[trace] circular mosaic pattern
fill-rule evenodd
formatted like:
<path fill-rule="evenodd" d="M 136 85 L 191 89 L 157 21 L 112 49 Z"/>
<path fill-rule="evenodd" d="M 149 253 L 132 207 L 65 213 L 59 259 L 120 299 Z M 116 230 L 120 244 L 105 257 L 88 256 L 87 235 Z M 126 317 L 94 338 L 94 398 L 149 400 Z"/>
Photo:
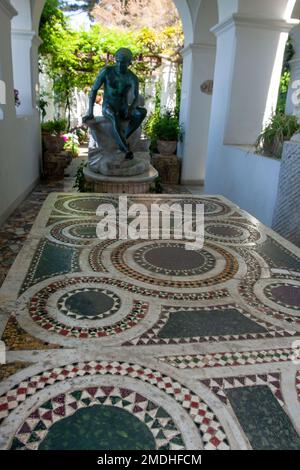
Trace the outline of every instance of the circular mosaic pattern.
<path fill-rule="evenodd" d="M 199 251 L 192 251 L 186 250 L 184 244 L 177 244 L 161 243 L 159 246 L 154 244 L 143 247 L 137 250 L 134 254 L 134 259 L 137 264 L 153 273 L 159 273 L 167 275 L 178 276 L 202 274 L 209 272 L 215 267 L 216 261 L 212 254 L 205 250 Z"/>
<path fill-rule="evenodd" d="M 217 241 L 223 243 L 235 245 L 240 244 L 252 243 L 256 243 L 262 239 L 262 235 L 256 228 L 249 224 L 241 224 L 240 222 L 237 224 L 232 220 L 224 222 L 215 222 L 211 224 L 210 223 L 206 224 L 205 229 L 205 235 L 208 239 Z"/>
<path fill-rule="evenodd" d="M 92 318 L 81 314 L 87 311 L 87 298 L 83 299 L 82 295 L 87 287 L 81 288 L 81 284 L 95 284 L 95 289 L 88 287 L 89 291 L 99 292 L 103 284 L 108 283 L 108 285 L 110 280 L 106 278 L 80 277 L 74 277 L 52 283 L 38 291 L 30 298 L 29 305 L 29 313 L 33 321 L 37 323 L 42 328 L 50 332 L 56 333 L 64 337 L 70 337 L 83 339 L 108 337 L 117 335 L 136 326 L 145 316 L 148 312 L 149 304 L 142 301 L 134 300 L 131 306 L 122 312 L 123 317 L 119 320 L 103 326 L 82 326 L 76 323 L 75 319 L 67 317 L 74 315 L 78 321 L 82 323 L 82 319 L 89 321 Z M 75 295 L 81 294 L 81 313 L 71 312 L 66 305 L 66 301 L 72 298 L 75 290 Z M 70 290 L 70 294 L 59 297 L 60 301 L 59 307 L 63 310 L 61 317 L 67 316 L 65 321 L 60 319 L 57 313 L 57 302 L 54 309 L 50 307 L 52 300 L 60 291 L 64 292 L 66 289 Z M 120 305 L 120 300 L 118 296 L 104 289 L 101 293 L 113 299 L 114 305 L 108 312 L 109 316 L 118 312 Z M 74 309 L 74 302 L 78 301 L 78 297 L 74 297 L 72 305 Z M 92 320 L 102 320 L 97 317 Z M 27 310 L 27 303 L 25 299 L 26 308 Z M 69 288 L 74 286 L 74 290 Z M 103 312 L 98 315 L 104 315 Z M 89 306 L 89 312 L 91 311 Z"/>
<path fill-rule="evenodd" d="M 204 204 L 204 211 L 205 215 L 223 215 L 227 214 L 231 212 L 231 208 L 227 205 L 226 204 L 219 201 L 215 201 L 209 200 L 210 201 L 204 200 L 202 200 L 199 202 Z"/>
<path fill-rule="evenodd" d="M 53 239 L 67 245 L 89 245 L 91 241 L 97 238 L 96 230 L 96 226 L 98 221 L 91 220 L 87 221 L 73 221 L 69 221 L 57 224 L 50 229 L 50 235 Z"/>
<path fill-rule="evenodd" d="M 185 436 L 189 442 L 197 442 L 196 446 L 188 448 L 196 449 L 201 448 L 200 437 L 205 450 L 229 450 L 230 446 L 224 430 L 218 418 L 214 412 L 200 396 L 192 390 L 171 377 L 162 373 L 158 370 L 130 362 L 122 362 L 116 361 L 103 361 L 77 362 L 46 370 L 23 380 L 19 385 L 13 387 L 0 397 L 0 423 L 4 420 L 11 422 L 14 418 L 13 412 L 22 404 L 26 409 L 26 400 L 39 391 L 49 397 L 48 392 L 54 383 L 58 387 L 67 383 L 76 383 L 78 379 L 91 384 L 88 388 L 79 386 L 76 391 L 72 390 L 66 395 L 65 391 L 60 395 L 55 397 L 55 406 L 51 400 L 47 402 L 43 415 L 34 411 L 23 425 L 16 432 L 16 440 L 13 444 L 13 448 L 20 448 L 31 445 L 36 448 L 47 433 L 47 429 L 35 429 L 38 425 L 39 421 L 47 419 L 48 427 L 69 413 L 74 413 L 77 409 L 93 405 L 95 398 L 99 402 L 98 394 L 103 395 L 101 404 L 117 406 L 107 401 L 105 397 L 120 397 L 132 403 L 132 412 L 138 411 L 135 406 L 142 408 L 144 414 L 143 403 L 139 396 L 153 396 L 152 386 L 161 394 L 160 402 L 162 403 L 159 414 L 168 407 L 170 413 L 170 406 L 169 397 L 174 401 L 174 405 L 184 410 L 179 419 L 178 414 L 176 422 L 187 425 L 186 417 L 194 423 L 196 427 L 194 433 L 192 423 L 189 422 L 189 436 Z M 150 391 L 135 394 L 134 405 L 130 397 L 125 390 L 132 390 L 132 379 Z M 30 443 L 26 435 L 21 440 L 21 435 L 30 433 L 39 431 L 42 435 L 38 435 L 38 442 L 32 439 Z M 155 419 L 168 419 L 166 415 L 160 416 L 153 411 Z M 88 395 L 82 396 L 82 387 Z M 122 380 L 122 385 L 114 383 L 118 380 Z M 75 405 L 74 402 L 80 401 L 80 406 Z M 129 378 L 131 385 L 126 386 Z M 30 405 L 28 414 L 32 411 Z M 72 396 L 66 400 L 65 396 Z M 103 387 L 103 382 L 108 385 Z M 119 388 L 119 393 L 114 390 Z M 166 422 L 162 421 L 163 427 Z M 151 429 L 158 429 L 153 426 Z M 46 425 L 42 423 L 42 428 Z M 159 433 L 159 429 L 154 432 Z"/>
<path fill-rule="evenodd" d="M 157 264 L 155 266 L 146 260 L 143 254 L 149 247 L 153 249 L 153 243 L 128 241 L 120 244 L 109 253 L 110 259 L 116 269 L 123 274 L 129 277 L 147 284 L 156 285 L 160 287 L 169 287 L 177 289 L 194 288 L 204 287 L 226 282 L 234 277 L 240 269 L 245 270 L 245 266 L 241 267 L 237 258 L 228 251 L 219 246 L 210 244 L 206 244 L 204 249 L 200 252 L 204 256 L 195 258 L 202 264 L 195 269 L 178 271 L 171 272 L 165 270 Z M 178 244 L 185 248 L 185 243 L 158 242 L 154 245 L 156 250 L 156 248 L 168 246 L 178 248 Z M 93 269 L 97 268 L 97 247 L 93 249 Z M 180 248 L 182 253 L 189 253 L 184 248 Z"/>
<path fill-rule="evenodd" d="M 79 289 L 66 293 L 58 302 L 58 306 L 61 312 L 66 315 L 80 320 L 85 319 L 93 320 L 106 318 L 116 313 L 119 309 L 121 305 L 121 298 L 109 290 L 104 289 L 82 288 L 84 289 Z"/>
<path fill-rule="evenodd" d="M 272 284 L 268 286 L 264 289 L 264 293 L 268 299 L 286 308 L 298 311 L 300 311 L 300 285 L 294 285 L 281 283 L 279 284 Z"/>
<path fill-rule="evenodd" d="M 127 388 L 122 388 L 111 386 L 102 386 L 100 387 L 92 387 L 66 394 L 61 394 L 51 399 L 35 410 L 27 419 L 18 430 L 11 445 L 11 450 L 155 450 L 180 450 L 186 448 L 181 434 L 171 416 L 162 407 L 140 394 Z"/>
<path fill-rule="evenodd" d="M 221 225 L 212 225 L 208 227 L 207 227 L 206 231 L 210 234 L 219 237 L 225 237 L 232 238 L 230 237 L 236 238 L 240 237 L 243 235 L 243 231 L 241 229 L 227 225 L 223 225 L 219 224 Z"/>
<path fill-rule="evenodd" d="M 71 201 L 68 205 L 72 210 L 83 212 L 91 212 L 96 213 L 97 210 L 100 204 L 100 202 L 99 198 L 90 197 L 88 198 L 83 198 L 76 200 Z"/>
<path fill-rule="evenodd" d="M 300 284 L 299 279 L 288 279 L 282 278 L 274 279 L 267 278 L 257 280 L 255 284 L 249 289 L 246 285 L 240 291 L 247 303 L 267 316 L 269 321 L 273 319 L 284 321 L 299 331 L 300 319 L 300 307 L 299 298 Z"/>
<path fill-rule="evenodd" d="M 101 204 L 111 204 L 115 207 L 117 207 L 118 203 L 116 198 L 111 197 L 89 196 L 83 196 L 79 195 L 77 196 L 64 196 L 58 199 L 55 203 L 55 209 L 66 214 L 78 215 L 83 216 L 95 216 L 98 208 Z"/>
<path fill-rule="evenodd" d="M 96 224 L 92 223 L 86 223 L 82 224 L 79 224 L 81 225 L 71 227 L 69 233 L 75 237 L 87 239 L 94 239 L 97 237 L 96 230 Z"/>

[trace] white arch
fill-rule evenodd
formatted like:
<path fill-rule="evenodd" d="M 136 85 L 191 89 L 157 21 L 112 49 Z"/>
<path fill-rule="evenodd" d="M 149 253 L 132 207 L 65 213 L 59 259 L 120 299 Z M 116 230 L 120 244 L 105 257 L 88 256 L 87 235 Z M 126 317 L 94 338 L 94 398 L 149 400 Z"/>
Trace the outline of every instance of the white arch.
<path fill-rule="evenodd" d="M 208 44 L 214 42 L 213 36 L 210 32 L 210 28 L 218 22 L 219 17 L 217 0 L 173 0 L 177 8 L 182 20 L 185 37 L 185 46 L 194 43 L 204 43 Z"/>
<path fill-rule="evenodd" d="M 218 0 L 219 22 L 220 21 L 221 22 L 226 19 L 232 14 L 237 12 L 239 7 L 239 0 Z"/>
<path fill-rule="evenodd" d="M 173 0 L 174 3 L 177 9 L 182 21 L 184 33 L 185 40 L 185 44 L 188 45 L 188 44 L 193 42 L 193 25 L 190 7 L 188 1 L 189 0 Z"/>
<path fill-rule="evenodd" d="M 279 19 L 285 19 L 287 20 L 293 17 L 293 13 L 296 1 L 298 4 L 300 0 L 250 0 L 218 0 L 220 21 L 223 21 L 233 14 L 237 13 L 244 16 L 255 17 Z M 298 5 L 298 13 L 300 13 L 300 9 Z"/>
<path fill-rule="evenodd" d="M 300 0 L 295 0 L 294 8 L 293 9 L 291 15 L 292 18 L 295 18 L 300 19 Z"/>
<path fill-rule="evenodd" d="M 31 4 L 32 27 L 32 28 L 38 35 L 40 19 L 43 11 L 43 10 L 46 0 L 30 0 Z"/>
<path fill-rule="evenodd" d="M 254 17 L 268 18 L 279 19 L 289 19 L 291 15 L 293 7 L 294 0 L 251 0 L 249 3 L 249 0 L 239 0 L 239 7 L 238 12 L 242 15 Z"/>
<path fill-rule="evenodd" d="M 216 25 L 219 21 L 219 17 L 218 4 L 217 0 L 201 0 L 194 23 L 194 42 L 200 44 L 215 45 L 216 41 L 215 35 L 211 32 L 211 28 Z"/>

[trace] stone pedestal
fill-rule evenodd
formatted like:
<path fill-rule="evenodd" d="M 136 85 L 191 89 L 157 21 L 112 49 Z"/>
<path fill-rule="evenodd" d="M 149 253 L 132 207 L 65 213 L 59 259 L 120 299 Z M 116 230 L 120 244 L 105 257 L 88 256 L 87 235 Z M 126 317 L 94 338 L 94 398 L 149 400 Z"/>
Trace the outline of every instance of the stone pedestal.
<path fill-rule="evenodd" d="M 300 247 L 300 208 L 299 204 L 300 198 L 300 142 L 291 142 L 284 143 L 284 148 L 280 172 L 278 192 L 277 200 L 274 213 L 272 228 L 281 235 Z"/>
<path fill-rule="evenodd" d="M 158 172 L 150 165 L 149 141 L 141 137 L 141 129 L 139 129 L 127 140 L 134 155 L 132 160 L 125 159 L 125 154 L 119 150 L 114 136 L 111 122 L 103 117 L 86 122 L 90 131 L 89 154 L 89 163 L 88 168 L 84 169 L 85 185 L 86 190 L 90 192 L 109 193 L 117 193 L 140 194 L 149 193 L 151 185 L 158 176 Z M 123 129 L 127 128 L 128 122 L 122 122 Z"/>
<path fill-rule="evenodd" d="M 175 155 L 167 156 L 156 154 L 152 158 L 152 163 L 153 165 L 160 175 L 161 181 L 164 184 L 171 184 L 177 185 L 180 181 L 180 174 L 181 164 L 179 158 Z"/>
<path fill-rule="evenodd" d="M 150 160 L 145 159 L 143 154 L 149 154 L 149 142 L 141 137 L 141 129 L 138 129 L 128 140 L 131 150 L 134 154 L 134 160 L 125 160 L 125 154 L 120 151 L 114 136 L 111 122 L 107 119 L 103 117 L 98 117 L 93 120 L 86 122 L 90 130 L 89 153 L 89 167 L 91 171 L 107 176 L 135 176 L 146 172 L 149 168 Z M 123 130 L 128 125 L 128 121 L 122 121 Z"/>
<path fill-rule="evenodd" d="M 96 174 L 88 168 L 84 168 L 85 184 L 85 189 L 89 192 L 120 194 L 146 194 L 150 192 L 151 185 L 158 176 L 158 172 L 150 165 L 147 171 L 140 175 L 128 177 L 108 177 L 100 174 Z"/>
<path fill-rule="evenodd" d="M 60 180 L 64 178 L 64 171 L 72 161 L 72 158 L 68 152 L 64 152 L 56 153 L 45 152 L 43 156 L 43 172 L 46 179 L 53 180 Z"/>

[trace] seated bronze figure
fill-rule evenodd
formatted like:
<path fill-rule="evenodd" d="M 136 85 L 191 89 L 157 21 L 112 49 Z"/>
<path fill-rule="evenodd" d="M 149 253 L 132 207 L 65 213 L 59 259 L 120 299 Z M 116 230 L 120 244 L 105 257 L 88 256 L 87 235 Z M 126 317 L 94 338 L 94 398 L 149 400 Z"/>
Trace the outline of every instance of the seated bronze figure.
<path fill-rule="evenodd" d="M 116 64 L 112 66 L 107 66 L 102 69 L 96 79 L 91 91 L 89 99 L 89 108 L 87 116 L 84 117 L 84 121 L 94 120 L 93 109 L 98 90 L 103 86 L 104 87 L 103 108 L 103 115 L 111 121 L 115 139 L 121 151 L 125 153 L 125 159 L 131 159 L 135 158 L 128 143 L 129 138 L 141 125 L 147 114 L 147 110 L 139 105 L 139 81 L 137 77 L 129 68 L 133 60 L 133 56 L 131 50 L 124 48 L 120 48 L 115 55 Z M 129 121 L 127 126 L 123 132 L 122 121 Z M 130 104 L 130 97 L 132 97 L 132 101 Z"/>

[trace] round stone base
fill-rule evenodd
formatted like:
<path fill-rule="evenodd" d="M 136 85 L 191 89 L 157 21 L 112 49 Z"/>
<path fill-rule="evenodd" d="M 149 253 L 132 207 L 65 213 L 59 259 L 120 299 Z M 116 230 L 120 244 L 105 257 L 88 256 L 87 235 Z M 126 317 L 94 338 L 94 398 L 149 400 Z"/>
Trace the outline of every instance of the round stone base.
<path fill-rule="evenodd" d="M 128 177 L 111 177 L 92 172 L 89 168 L 84 168 L 85 187 L 88 192 L 100 193 L 123 194 L 146 194 L 150 192 L 151 185 L 158 176 L 158 173 L 151 164 L 147 172 L 140 175 Z"/>

